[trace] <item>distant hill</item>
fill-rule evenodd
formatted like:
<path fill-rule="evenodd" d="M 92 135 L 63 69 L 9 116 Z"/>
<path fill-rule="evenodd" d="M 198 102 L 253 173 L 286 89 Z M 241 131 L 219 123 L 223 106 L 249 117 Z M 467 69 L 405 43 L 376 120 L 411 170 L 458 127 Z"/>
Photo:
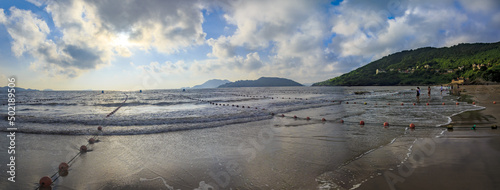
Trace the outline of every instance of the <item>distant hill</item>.
<path fill-rule="evenodd" d="M 17 87 L 15 87 L 15 91 L 17 92 L 24 91 L 38 91 L 40 90 L 32 89 L 28 88 L 28 89 Z M 4 92 L 6 93 L 9 91 L 6 91 L 10 88 L 7 86 L 3 86 L 5 87 L 0 87 L 0 92 Z"/>
<path fill-rule="evenodd" d="M 437 48 L 429 47 L 420 48 L 415 50 L 407 50 L 389 55 L 368 64 L 353 71 L 331 79 L 313 84 L 313 86 L 359 86 L 382 85 L 429 85 L 450 83 L 452 79 L 459 77 L 469 78 L 469 81 L 482 80 L 500 82 L 500 42 L 495 43 L 487 43 L 461 44 L 450 47 Z"/>
<path fill-rule="evenodd" d="M 209 80 L 204 83 L 200 85 L 193 86 L 191 89 L 195 89 L 210 88 L 216 88 L 221 85 L 232 82 L 228 80 L 213 79 L 211 80 Z"/>
<path fill-rule="evenodd" d="M 256 80 L 240 80 L 235 82 L 224 84 L 219 86 L 219 88 L 236 87 L 269 87 L 290 86 L 303 86 L 303 85 L 292 80 L 283 78 L 269 77 L 262 77 Z"/>

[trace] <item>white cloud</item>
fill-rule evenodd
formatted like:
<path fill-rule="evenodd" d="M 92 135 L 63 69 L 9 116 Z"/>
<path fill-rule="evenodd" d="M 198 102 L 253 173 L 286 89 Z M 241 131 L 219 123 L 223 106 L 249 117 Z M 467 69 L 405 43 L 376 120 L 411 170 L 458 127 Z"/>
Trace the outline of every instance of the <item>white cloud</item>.
<path fill-rule="evenodd" d="M 4 11 L 5 10 L 0 8 L 0 23 L 5 23 L 7 21 Z"/>
<path fill-rule="evenodd" d="M 35 61 L 31 63 L 31 68 L 38 71 L 42 71 L 51 76 L 61 75 L 71 77 L 78 76 L 81 71 L 85 70 L 94 69 L 99 65 L 107 62 L 110 58 L 111 51 L 101 44 L 90 44 L 96 41 L 90 38 L 73 41 L 67 40 L 64 35 L 62 40 L 53 41 L 47 37 L 51 32 L 46 22 L 30 11 L 18 9 L 13 7 L 9 9 L 10 15 L 6 18 L 5 25 L 9 34 L 13 40 L 11 48 L 14 55 L 18 57 L 25 55 L 30 55 L 34 57 Z"/>
<path fill-rule="evenodd" d="M 212 46 L 212 53 L 210 53 L 206 56 L 213 57 L 222 58 L 222 59 L 231 57 L 235 56 L 234 48 L 230 43 L 228 38 L 224 36 L 222 36 L 217 39 L 212 39 L 212 38 L 207 40 L 207 44 L 211 46 Z"/>
<path fill-rule="evenodd" d="M 47 2 L 47 0 L 25 0 L 35 5 L 36 6 L 40 7 L 41 6 Z"/>

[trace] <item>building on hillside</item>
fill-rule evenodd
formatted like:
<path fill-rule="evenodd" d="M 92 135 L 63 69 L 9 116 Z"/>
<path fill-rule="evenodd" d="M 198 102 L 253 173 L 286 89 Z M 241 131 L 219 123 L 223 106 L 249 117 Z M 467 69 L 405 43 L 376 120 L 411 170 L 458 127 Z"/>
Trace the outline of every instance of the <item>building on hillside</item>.
<path fill-rule="evenodd" d="M 386 71 L 381 69 L 376 69 L 376 74 L 382 73 L 386 73 Z"/>

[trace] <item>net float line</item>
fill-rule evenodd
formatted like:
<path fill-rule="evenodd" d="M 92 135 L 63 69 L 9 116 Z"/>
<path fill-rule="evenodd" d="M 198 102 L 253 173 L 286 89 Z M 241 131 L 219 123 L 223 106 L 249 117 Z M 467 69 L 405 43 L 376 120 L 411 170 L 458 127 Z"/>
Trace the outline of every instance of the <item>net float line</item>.
<path fill-rule="evenodd" d="M 120 106 L 119 106 L 105 117 L 109 117 L 119 110 L 125 103 L 128 99 L 128 95 L 124 93 L 124 94 L 126 97 L 124 101 L 122 102 Z"/>
<path fill-rule="evenodd" d="M 56 182 L 59 177 L 63 176 L 63 177 L 68 175 L 69 173 L 69 168 L 71 168 L 72 164 L 78 157 L 87 152 L 93 150 L 88 148 L 88 147 L 92 146 L 93 148 L 93 144 L 100 141 L 99 138 L 101 132 L 102 134 L 102 125 L 97 128 L 98 133 L 90 138 L 88 140 L 86 145 L 83 145 L 79 148 L 79 152 L 74 156 L 67 162 L 61 162 L 59 166 L 57 171 L 52 175 L 50 176 L 51 177 L 47 176 L 42 177 L 39 181 L 39 186 L 35 189 L 37 190 L 41 188 L 50 188 L 53 183 Z M 128 95 L 124 93 L 125 97 L 126 96 L 124 101 L 123 101 L 119 107 L 114 110 L 105 117 L 104 117 L 103 121 L 110 116 L 116 112 L 121 107 L 125 104 L 128 99 Z"/>

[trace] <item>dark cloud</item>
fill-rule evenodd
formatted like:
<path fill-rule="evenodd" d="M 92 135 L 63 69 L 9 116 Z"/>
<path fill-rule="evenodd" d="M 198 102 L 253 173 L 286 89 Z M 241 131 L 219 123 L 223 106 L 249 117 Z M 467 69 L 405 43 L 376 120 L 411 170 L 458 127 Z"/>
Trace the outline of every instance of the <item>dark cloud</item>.
<path fill-rule="evenodd" d="M 98 51 L 87 47 L 83 47 L 72 45 L 67 45 L 63 50 L 63 52 L 67 53 L 70 57 L 70 61 L 66 62 L 65 60 L 64 63 L 68 63 L 71 66 L 73 66 L 80 69 L 95 69 L 98 64 L 102 63 L 100 59 L 100 55 L 103 53 Z"/>

